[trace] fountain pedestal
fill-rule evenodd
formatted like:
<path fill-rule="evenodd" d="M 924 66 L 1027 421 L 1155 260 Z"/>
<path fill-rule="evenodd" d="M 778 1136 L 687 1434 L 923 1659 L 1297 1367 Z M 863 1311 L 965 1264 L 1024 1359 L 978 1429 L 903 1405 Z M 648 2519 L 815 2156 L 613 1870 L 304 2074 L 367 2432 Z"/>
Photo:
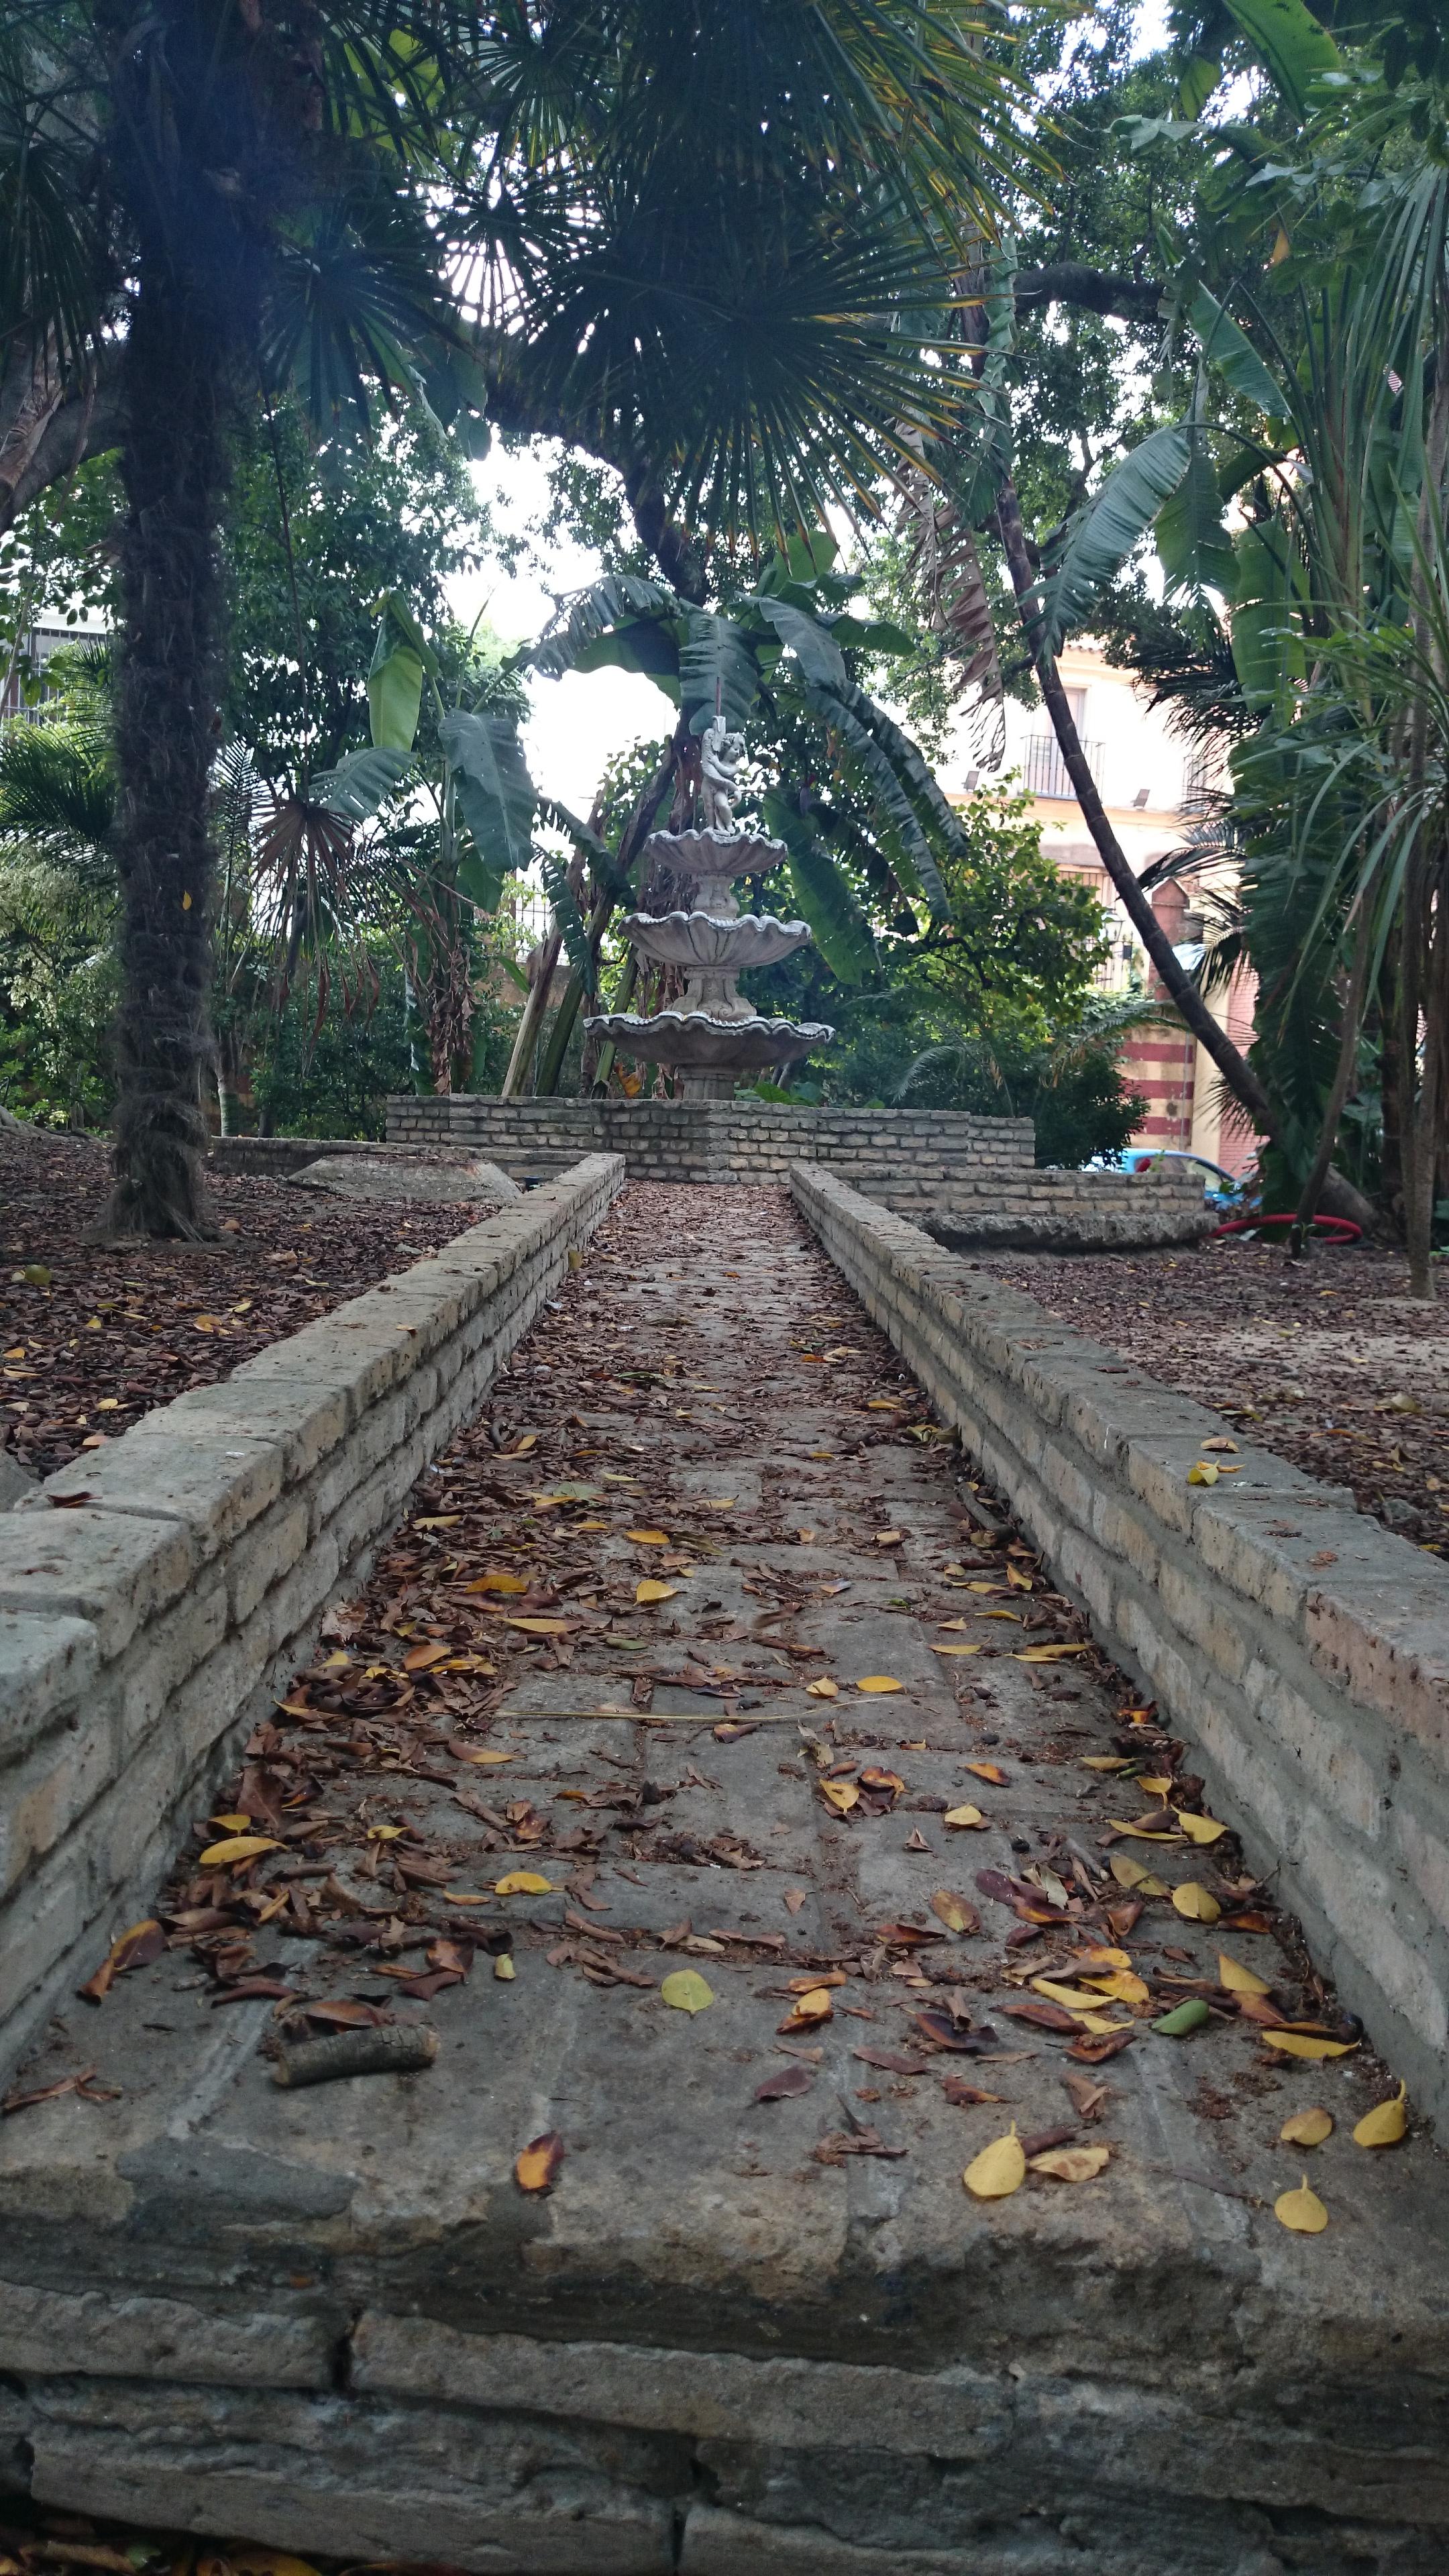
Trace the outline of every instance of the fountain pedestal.
<path fill-rule="evenodd" d="M 783 844 L 748 832 L 711 826 L 699 831 L 654 834 L 645 845 L 644 860 L 656 854 L 674 874 L 692 877 L 699 887 L 693 908 L 660 915 L 632 913 L 623 922 L 625 932 L 640 957 L 686 970 L 688 981 L 678 1004 L 650 1015 L 615 1013 L 588 1018 L 585 1028 L 635 1058 L 656 1062 L 683 1076 L 688 1098 L 731 1100 L 739 1079 L 799 1060 L 834 1039 L 832 1026 L 761 1017 L 738 991 L 738 976 L 748 968 L 775 963 L 810 943 L 809 925 L 740 913 L 732 887 L 739 876 L 773 868 L 785 854 Z"/>

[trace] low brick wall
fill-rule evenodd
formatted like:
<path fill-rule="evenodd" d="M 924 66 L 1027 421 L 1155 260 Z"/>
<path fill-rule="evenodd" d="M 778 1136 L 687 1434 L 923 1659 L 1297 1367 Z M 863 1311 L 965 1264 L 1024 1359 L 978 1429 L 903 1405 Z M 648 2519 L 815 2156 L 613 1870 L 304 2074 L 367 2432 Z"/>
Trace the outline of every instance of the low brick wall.
<path fill-rule="evenodd" d="M 815 1166 L 796 1166 L 793 1194 L 832 1258 L 1045 1553 L 1057 1581 L 1086 1607 L 1100 1643 L 1153 1693 L 1169 1725 L 1192 1744 L 1215 1810 L 1236 1827 L 1255 1870 L 1277 1872 L 1277 1890 L 1301 1917 L 1317 1959 L 1423 2109 L 1449 2112 L 1449 1569 L 1355 1512 L 1349 1496 L 1240 1441 L 1232 1481 L 1201 1489 L 1185 1481 L 1204 1439 L 1228 1430 L 1221 1416 L 1143 1378 L 1116 1352 L 1065 1328 L 1032 1300 L 984 1276 Z"/>
<path fill-rule="evenodd" d="M 806 1159 L 832 1170 L 869 1198 L 908 1213 L 954 1244 L 1055 1250 L 1184 1242 L 1206 1233 L 1212 1224 L 1198 1182 L 1164 1173 L 1069 1172 L 1035 1167 L 1032 1121 L 951 1111 L 790 1107 L 761 1101 L 713 1102 L 514 1100 L 457 1094 L 447 1098 L 390 1097 L 386 1130 L 391 1147 L 448 1146 L 480 1152 L 518 1181 L 550 1173 L 586 1151 L 605 1150 L 623 1155 L 630 1180 L 721 1185 L 783 1184 L 794 1162 Z"/>
<path fill-rule="evenodd" d="M 12 2061 L 41 2022 L 144 1904 L 188 1823 L 315 1639 L 327 1602 L 362 1582 L 418 1474 L 471 1417 L 578 1245 L 599 1223 L 623 1180 L 619 1159 L 597 1156 L 458 1237 L 441 1252 L 259 1354 L 223 1383 L 183 1396 L 54 1476 L 0 1523 L 0 2071 Z"/>

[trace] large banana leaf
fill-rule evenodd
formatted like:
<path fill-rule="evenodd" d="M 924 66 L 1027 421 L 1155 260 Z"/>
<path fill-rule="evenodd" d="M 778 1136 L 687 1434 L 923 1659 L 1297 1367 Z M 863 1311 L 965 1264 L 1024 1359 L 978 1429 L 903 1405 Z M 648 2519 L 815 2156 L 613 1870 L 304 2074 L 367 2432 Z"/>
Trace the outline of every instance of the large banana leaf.
<path fill-rule="evenodd" d="M 410 753 L 390 745 L 373 745 L 348 754 L 330 771 L 318 774 L 310 780 L 306 799 L 353 824 L 370 819 L 412 766 Z"/>
<path fill-rule="evenodd" d="M 1235 602 L 1230 623 L 1233 660 L 1248 707 L 1260 713 L 1274 708 L 1285 721 L 1291 711 L 1294 681 L 1304 676 L 1304 647 L 1293 616 L 1296 595 L 1290 540 L 1280 522 L 1245 528 L 1236 541 Z"/>
<path fill-rule="evenodd" d="M 1323 74 L 1339 68 L 1341 59 L 1334 40 L 1300 0 L 1225 0 L 1231 16 L 1297 116 L 1304 116 L 1311 83 Z"/>
<path fill-rule="evenodd" d="M 443 717 L 438 729 L 443 752 L 453 774 L 456 798 L 479 854 L 487 867 L 500 875 L 526 869 L 532 854 L 531 832 L 537 797 L 527 767 L 515 716 L 500 713 L 484 714 L 455 710 Z"/>
<path fill-rule="evenodd" d="M 758 696 L 759 672 L 745 635 L 729 618 L 698 608 L 688 613 L 686 638 L 680 652 L 681 704 L 692 732 L 701 734 L 719 709 L 730 730 L 741 730 Z"/>
<path fill-rule="evenodd" d="M 1205 286 L 1199 285 L 1189 308 L 1189 320 L 1201 343 L 1205 359 L 1220 373 L 1230 387 L 1274 421 L 1288 418 L 1290 406 L 1281 388 L 1235 320 Z"/>
<path fill-rule="evenodd" d="M 831 633 L 818 620 L 786 600 L 755 593 L 754 604 L 773 631 L 794 654 L 808 680 L 841 689 L 848 684 L 848 672 L 840 649 Z"/>
<path fill-rule="evenodd" d="M 846 762 L 862 779 L 903 859 L 918 880 L 934 918 L 944 918 L 950 912 L 949 900 L 917 808 L 918 798 L 954 850 L 964 851 L 964 838 L 956 818 L 917 747 L 864 693 L 852 685 L 844 692 L 808 687 L 807 704 L 834 730 Z"/>
<path fill-rule="evenodd" d="M 579 652 L 571 667 L 584 675 L 608 666 L 650 676 L 674 704 L 678 704 L 680 654 L 675 621 L 659 618 L 637 618 L 624 625 L 606 629 Z"/>
<path fill-rule="evenodd" d="M 788 867 L 794 898 L 802 917 L 810 924 L 818 950 L 833 975 L 845 985 L 858 985 L 875 970 L 878 961 L 870 925 L 845 875 L 790 796 L 774 789 L 762 800 L 766 830 L 785 842 L 789 853 Z"/>
<path fill-rule="evenodd" d="M 570 965 L 588 998 L 594 998 L 597 983 L 596 966 L 585 922 L 564 866 L 553 853 L 543 853 L 540 858 L 540 871 Z"/>
<path fill-rule="evenodd" d="M 1102 589 L 1112 580 L 1186 474 L 1192 453 L 1192 435 L 1186 426 L 1178 424 L 1152 432 L 1106 479 L 1098 491 L 1068 523 L 1045 583 L 1042 610 L 1045 648 L 1055 655 L 1066 635 L 1086 623 Z"/>
<path fill-rule="evenodd" d="M 677 607 L 672 595 L 660 585 L 629 573 L 606 576 L 574 601 L 561 631 L 545 637 L 525 658 L 535 668 L 549 676 L 558 676 L 578 666 L 581 655 L 608 630 L 635 618 L 659 616 Z"/>
<path fill-rule="evenodd" d="M 367 681 L 370 732 L 374 748 L 410 753 L 415 739 L 425 673 L 423 659 L 387 611 L 381 620 Z"/>
<path fill-rule="evenodd" d="M 1154 527 L 1157 549 L 1170 589 L 1197 594 L 1207 587 L 1231 597 L 1235 582 L 1236 564 L 1232 541 L 1222 522 L 1222 504 L 1216 475 L 1203 438 L 1195 436 L 1187 474 L 1158 514 Z"/>

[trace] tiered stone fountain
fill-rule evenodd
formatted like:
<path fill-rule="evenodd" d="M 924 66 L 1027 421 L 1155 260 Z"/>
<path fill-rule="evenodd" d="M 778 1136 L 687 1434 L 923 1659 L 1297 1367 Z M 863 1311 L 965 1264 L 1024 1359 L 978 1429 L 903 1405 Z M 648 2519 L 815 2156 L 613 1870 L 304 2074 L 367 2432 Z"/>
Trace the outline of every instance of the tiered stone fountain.
<path fill-rule="evenodd" d="M 733 825 L 731 806 L 742 742 L 716 718 L 701 740 L 703 824 L 689 831 L 655 833 L 644 846 L 644 865 L 656 854 L 671 871 L 697 881 L 694 907 L 661 915 L 631 913 L 622 925 L 634 949 L 646 960 L 687 970 L 688 981 L 678 1003 L 647 1016 L 620 1012 L 588 1019 L 586 1028 L 635 1058 L 658 1063 L 683 1076 L 688 1098 L 731 1100 L 738 1081 L 801 1058 L 834 1039 L 832 1026 L 761 1017 L 738 992 L 738 975 L 747 968 L 773 964 L 808 944 L 813 935 L 806 923 L 740 913 L 733 891 L 736 878 L 774 867 L 785 854 L 784 844 Z"/>

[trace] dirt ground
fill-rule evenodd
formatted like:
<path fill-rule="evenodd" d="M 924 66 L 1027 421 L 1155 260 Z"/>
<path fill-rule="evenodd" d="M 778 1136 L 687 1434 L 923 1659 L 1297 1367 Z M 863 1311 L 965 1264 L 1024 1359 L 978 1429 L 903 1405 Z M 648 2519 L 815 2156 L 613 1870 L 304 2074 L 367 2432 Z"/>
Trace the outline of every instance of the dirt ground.
<path fill-rule="evenodd" d="M 1434 1553 L 1449 1550 L 1449 1281 L 1432 1307 L 1408 1299 L 1406 1263 L 1399 1254 L 1357 1247 L 1321 1251 L 1304 1264 L 1290 1263 L 1278 1249 L 1231 1238 L 1188 1250 L 1073 1256 L 1000 1253 L 976 1264 L 1034 1297 L 1064 1322 L 1118 1349 L 1156 1379 L 1224 1412 L 1252 1440 L 1327 1483 L 1350 1488 L 1357 1508 Z"/>
<path fill-rule="evenodd" d="M 2 1135 L 0 1151 L 0 1445 L 41 1478 L 73 1459 L 87 1441 L 122 1433 L 154 1406 L 225 1377 L 257 1351 L 436 1250 L 487 1211 L 483 1208 L 344 1201 L 261 1177 L 217 1176 L 212 1185 L 220 1221 L 239 1230 L 210 1245 L 101 1250 L 82 1241 L 103 1210 L 109 1182 L 109 1150 L 87 1138 Z M 27 1267 L 49 1274 L 27 1281 Z"/>

